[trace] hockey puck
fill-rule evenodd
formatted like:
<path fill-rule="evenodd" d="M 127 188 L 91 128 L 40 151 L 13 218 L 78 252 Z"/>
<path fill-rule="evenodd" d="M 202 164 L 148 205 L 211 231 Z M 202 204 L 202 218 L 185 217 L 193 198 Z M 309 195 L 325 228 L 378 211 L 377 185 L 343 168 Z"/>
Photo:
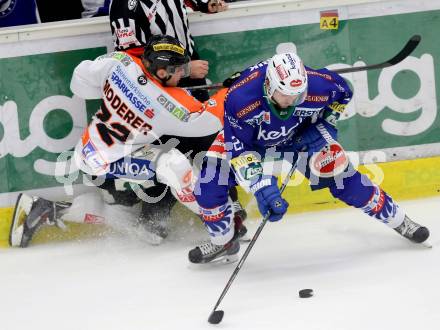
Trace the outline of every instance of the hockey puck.
<path fill-rule="evenodd" d="M 308 298 L 313 296 L 313 290 L 311 289 L 303 289 L 299 291 L 299 297 L 302 298 Z"/>

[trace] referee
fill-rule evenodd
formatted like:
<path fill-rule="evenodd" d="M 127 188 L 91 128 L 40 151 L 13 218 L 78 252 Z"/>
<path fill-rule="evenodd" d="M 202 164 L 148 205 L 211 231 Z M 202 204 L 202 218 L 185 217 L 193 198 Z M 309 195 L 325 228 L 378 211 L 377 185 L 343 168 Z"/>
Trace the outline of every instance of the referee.
<path fill-rule="evenodd" d="M 187 6 L 196 11 L 200 11 L 206 13 L 214 13 L 223 11 L 227 9 L 227 4 L 222 0 L 113 0 L 110 9 L 110 20 L 115 49 L 126 51 L 135 56 L 141 56 L 143 52 L 143 47 L 151 36 L 160 34 L 172 36 L 179 40 L 186 48 L 191 57 L 191 77 L 182 80 L 180 87 L 203 85 L 207 84 L 205 78 L 208 75 L 209 65 L 207 61 L 201 60 L 194 48 L 194 41 L 189 29 L 189 25 L 187 13 Z M 206 90 L 202 90 L 193 92 L 193 96 L 202 102 L 207 100 L 209 96 Z"/>

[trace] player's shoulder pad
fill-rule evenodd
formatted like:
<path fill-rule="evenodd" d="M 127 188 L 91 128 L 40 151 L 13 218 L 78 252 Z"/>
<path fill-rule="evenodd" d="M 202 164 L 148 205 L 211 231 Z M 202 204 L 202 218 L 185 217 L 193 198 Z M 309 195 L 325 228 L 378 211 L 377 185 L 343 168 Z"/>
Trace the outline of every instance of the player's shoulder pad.
<path fill-rule="evenodd" d="M 129 66 L 130 64 L 134 62 L 132 58 L 126 53 L 121 51 L 117 51 L 102 55 L 97 58 L 97 60 L 113 59 L 121 63 L 125 66 Z"/>
<path fill-rule="evenodd" d="M 225 109 L 227 113 L 233 116 L 239 120 L 243 120 L 258 111 L 258 109 L 264 106 L 263 89 L 262 82 L 252 86 L 250 84 L 245 87 L 239 87 L 231 92 L 226 98 L 225 103 Z"/>
<path fill-rule="evenodd" d="M 327 81 L 334 82 L 335 80 L 334 72 L 332 72 L 329 70 L 325 68 L 319 69 L 313 69 L 309 67 L 305 66 L 307 75 L 309 79 L 312 79 L 316 77 L 319 78 L 317 79 L 321 78 Z"/>
<path fill-rule="evenodd" d="M 337 83 L 344 82 L 342 83 L 346 84 L 344 78 L 340 75 L 337 73 L 326 68 L 316 69 L 312 69 L 308 67 L 306 67 L 306 71 L 309 78 L 317 77 L 321 78 L 326 81 Z"/>
<path fill-rule="evenodd" d="M 309 81 L 309 86 L 314 85 L 319 87 L 319 89 L 325 89 L 331 91 L 336 91 L 342 93 L 352 94 L 351 90 L 344 78 L 337 73 L 333 71 L 329 70 L 325 68 L 319 69 L 312 69 L 306 66 L 306 69 Z"/>
<path fill-rule="evenodd" d="M 242 72 L 239 79 L 232 84 L 227 93 L 227 98 L 231 94 L 235 92 L 235 94 L 239 94 L 243 90 L 248 90 L 251 86 L 255 84 L 259 86 L 264 80 L 265 74 L 265 70 L 261 70 L 261 68 L 257 67 L 252 67 L 247 69 Z"/>
<path fill-rule="evenodd" d="M 236 107 L 235 117 L 239 120 L 241 120 L 245 121 L 245 120 L 254 116 L 260 112 L 261 112 L 265 100 L 261 98 L 255 98 L 255 97 L 247 100 L 247 102 L 243 102 L 240 107 Z"/>
<path fill-rule="evenodd" d="M 258 116 L 262 111 L 265 100 L 259 98 L 255 97 L 237 98 L 240 102 L 229 103 L 225 103 L 225 121 L 229 123 L 233 128 L 241 129 L 247 126 L 246 123 L 249 124 L 249 120 L 255 116 Z"/>
<path fill-rule="evenodd" d="M 253 66 L 248 68 L 243 71 L 242 72 L 239 79 L 233 83 L 227 92 L 225 102 L 242 103 L 243 100 L 247 100 L 256 96 L 262 93 L 263 86 L 264 82 L 267 63 L 261 62 Z"/>
<path fill-rule="evenodd" d="M 225 111 L 227 116 L 232 117 L 239 121 L 243 121 L 250 116 L 255 115 L 259 108 L 263 106 L 264 102 L 263 95 L 263 87 L 267 65 L 266 60 L 244 70 L 240 76 L 240 77 L 229 89 L 225 99 Z"/>

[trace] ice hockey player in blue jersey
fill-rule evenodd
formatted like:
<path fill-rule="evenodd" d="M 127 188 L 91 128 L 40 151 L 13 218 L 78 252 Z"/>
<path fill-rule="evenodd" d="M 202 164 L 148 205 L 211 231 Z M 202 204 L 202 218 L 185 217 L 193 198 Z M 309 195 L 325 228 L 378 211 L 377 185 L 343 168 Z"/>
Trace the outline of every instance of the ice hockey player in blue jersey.
<path fill-rule="evenodd" d="M 297 165 L 297 169 L 309 179 L 312 190 L 328 188 L 333 196 L 349 205 L 360 209 L 368 215 L 382 222 L 403 236 L 416 243 L 424 242 L 429 236 L 429 229 L 412 221 L 390 196 L 366 177 L 355 170 L 343 148 L 338 142 L 336 123 L 340 115 L 352 97 L 352 92 L 344 79 L 334 72 L 324 69 L 315 70 L 304 66 L 301 59 L 294 53 L 276 54 L 268 60 L 244 70 L 230 88 L 225 100 L 225 116 L 224 131 L 219 134 L 204 160 L 200 177 L 196 186 L 196 196 L 205 226 L 210 236 L 210 242 L 199 245 L 189 252 L 189 260 L 193 263 L 207 263 L 238 255 L 239 247 L 236 232 L 241 226 L 240 221 L 234 221 L 231 201 L 228 197 L 228 188 L 237 184 L 255 195 L 262 216 L 270 212 L 269 221 L 279 221 L 286 212 L 289 204 L 281 195 L 274 175 L 263 170 L 264 162 L 278 157 Z"/>

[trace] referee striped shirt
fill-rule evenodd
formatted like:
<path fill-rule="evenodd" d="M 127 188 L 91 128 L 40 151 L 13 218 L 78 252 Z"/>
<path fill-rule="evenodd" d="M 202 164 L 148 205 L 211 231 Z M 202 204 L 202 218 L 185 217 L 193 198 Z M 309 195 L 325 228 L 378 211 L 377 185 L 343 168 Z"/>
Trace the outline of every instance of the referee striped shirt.
<path fill-rule="evenodd" d="M 194 45 L 194 41 L 189 30 L 186 6 L 190 6 L 194 10 L 208 12 L 208 0 L 113 0 L 110 9 L 110 20 L 115 49 L 120 50 L 125 50 L 144 46 L 152 35 L 164 34 L 172 36 L 179 40 L 186 48 L 192 56 Z"/>

